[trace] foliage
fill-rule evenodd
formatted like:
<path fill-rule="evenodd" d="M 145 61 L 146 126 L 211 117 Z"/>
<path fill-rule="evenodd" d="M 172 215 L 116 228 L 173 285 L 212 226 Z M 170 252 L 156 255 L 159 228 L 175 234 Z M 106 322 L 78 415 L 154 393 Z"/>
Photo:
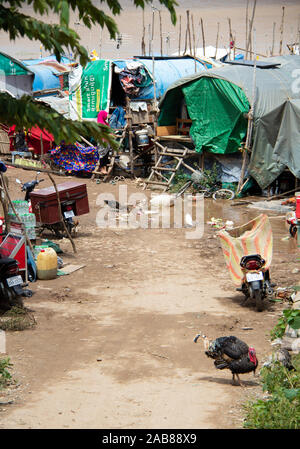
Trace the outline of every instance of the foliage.
<path fill-rule="evenodd" d="M 75 58 L 79 58 L 80 64 L 84 65 L 90 61 L 86 50 L 80 43 L 80 36 L 69 27 L 69 20 L 70 10 L 76 12 L 83 25 L 89 29 L 94 25 L 98 25 L 102 28 L 107 28 L 111 38 L 115 39 L 118 33 L 118 29 L 114 19 L 95 6 L 91 0 L 0 0 L 0 29 L 8 34 L 11 40 L 24 37 L 41 42 L 45 49 L 54 53 L 58 61 L 64 52 L 71 50 Z M 29 128 L 38 125 L 41 129 L 45 129 L 54 135 L 56 141 L 65 140 L 72 143 L 78 139 L 80 135 L 93 137 L 100 142 L 104 140 L 111 142 L 112 136 L 108 136 L 107 130 L 97 124 L 88 122 L 81 123 L 65 119 L 54 110 L 44 104 L 25 96 L 18 100 L 6 93 L 0 91 L 0 122 L 9 125 L 14 124 Z M 105 4 L 113 16 L 120 14 L 122 10 L 119 0 L 100 0 L 101 4 Z M 177 4 L 175 0 L 157 0 L 170 11 L 172 23 L 176 23 L 175 7 Z M 44 22 L 43 18 L 51 12 L 56 15 L 59 23 L 51 24 Z M 26 6 L 31 6 L 36 14 L 42 16 L 42 20 L 30 16 L 23 13 Z M 136 7 L 144 8 L 147 4 L 151 4 L 152 0 L 132 0 Z"/>
<path fill-rule="evenodd" d="M 246 414 L 246 418 L 243 426 L 247 428 L 274 429 L 300 429 L 300 356 L 299 354 L 292 359 L 295 370 L 289 371 L 277 361 L 267 367 L 263 367 L 261 371 L 261 375 L 263 391 L 268 393 L 267 398 L 248 402 L 245 406 Z"/>
<path fill-rule="evenodd" d="M 209 189 L 216 185 L 218 182 L 218 170 L 217 165 L 215 162 L 212 167 L 212 169 L 204 169 L 202 170 L 203 176 L 201 179 L 201 189 Z"/>
<path fill-rule="evenodd" d="M 277 323 L 273 329 L 271 331 L 271 339 L 273 340 L 277 338 L 281 338 L 284 334 L 285 330 L 288 324 L 292 329 L 298 330 L 296 329 L 300 329 L 300 309 L 284 309 L 283 314 L 279 319 Z"/>
<path fill-rule="evenodd" d="M 3 358 L 5 359 L 0 359 L 0 389 L 1 389 L 8 385 L 9 382 L 11 381 L 12 377 L 9 371 L 9 370 L 12 366 L 12 365 L 9 358 Z"/>

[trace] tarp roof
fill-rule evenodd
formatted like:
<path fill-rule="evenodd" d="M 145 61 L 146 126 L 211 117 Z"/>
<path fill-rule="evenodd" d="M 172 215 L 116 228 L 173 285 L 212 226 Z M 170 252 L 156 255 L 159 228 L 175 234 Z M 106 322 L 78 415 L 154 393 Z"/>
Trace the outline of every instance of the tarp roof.
<path fill-rule="evenodd" d="M 27 75 L 32 73 L 22 62 L 18 60 L 13 57 L 2 52 L 0 52 L 0 73 L 4 73 L 6 76 L 13 75 Z"/>
<path fill-rule="evenodd" d="M 135 56 L 133 59 L 121 60 L 113 60 L 112 62 L 119 67 L 126 67 L 127 62 L 137 61 L 141 62 L 146 68 L 149 73 L 155 78 L 156 84 L 156 97 L 161 99 L 161 97 L 169 86 L 178 79 L 185 77 L 196 72 L 198 73 L 207 70 L 205 64 L 211 67 L 208 63 L 204 63 L 195 59 L 190 56 L 178 57 L 174 56 L 168 57 L 154 57 L 154 68 L 152 57 Z M 142 90 L 141 94 L 136 98 L 141 99 L 150 99 L 154 98 L 154 92 L 153 83 L 150 86 Z"/>
<path fill-rule="evenodd" d="M 47 66 L 42 64 L 37 64 L 30 66 L 31 71 L 35 74 L 33 85 L 33 91 L 39 91 L 53 89 L 60 89 L 60 83 L 59 79 L 57 75 L 61 73 L 52 67 Z"/>
<path fill-rule="evenodd" d="M 208 93 L 201 89 L 204 84 L 199 82 L 202 78 L 206 78 L 205 89 L 209 85 L 209 95 L 215 94 L 215 98 L 226 98 L 227 105 L 232 103 L 232 97 L 236 103 L 240 100 L 244 105 L 240 107 L 235 106 L 240 115 L 246 111 L 245 96 L 251 106 L 255 97 L 254 112 L 254 135 L 252 153 L 248 171 L 257 181 L 262 188 L 268 186 L 287 166 L 296 177 L 300 177 L 300 56 L 292 55 L 263 59 L 269 63 L 280 64 L 275 68 L 256 68 L 256 74 L 255 89 L 253 89 L 254 67 L 228 65 L 221 68 L 214 69 L 179 80 L 169 87 L 162 98 L 159 104 L 161 110 L 159 124 L 168 125 L 168 116 L 172 122 L 178 100 L 184 96 L 192 119 L 191 111 L 194 103 L 198 101 L 198 111 L 200 104 Z M 205 132 L 204 128 L 209 126 L 209 123 L 204 124 L 204 117 L 198 117 L 198 124 L 202 129 L 196 129 L 197 125 L 195 117 L 191 132 L 192 137 L 199 137 Z M 227 110 L 226 109 L 214 110 L 214 122 L 222 122 Z M 207 102 L 206 117 L 207 121 L 210 106 L 215 108 L 209 98 L 205 98 Z M 198 147 L 196 141 L 196 151 L 203 151 Z M 227 87 L 231 91 L 225 92 Z M 219 81 L 223 81 L 222 86 Z"/>

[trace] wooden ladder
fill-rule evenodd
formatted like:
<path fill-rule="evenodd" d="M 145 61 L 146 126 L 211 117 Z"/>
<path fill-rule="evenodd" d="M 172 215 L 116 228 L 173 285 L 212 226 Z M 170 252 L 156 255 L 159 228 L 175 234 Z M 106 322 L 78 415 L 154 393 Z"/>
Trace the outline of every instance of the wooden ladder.
<path fill-rule="evenodd" d="M 184 148 L 176 149 L 163 146 L 156 141 L 155 144 L 158 149 L 158 157 L 154 167 L 152 167 L 149 177 L 145 182 L 144 189 L 149 185 L 153 185 L 163 189 L 163 192 L 166 192 L 169 188 L 172 182 L 177 171 L 178 171 L 182 164 L 184 165 L 183 160 L 189 152 L 188 148 Z M 170 168 L 163 166 L 170 163 L 171 161 L 165 163 L 161 163 L 164 156 L 168 156 L 173 158 L 177 163 L 174 168 Z M 171 171 L 171 175 L 168 179 L 165 175 L 166 172 L 170 173 Z M 156 174 L 158 180 L 153 179 Z"/>

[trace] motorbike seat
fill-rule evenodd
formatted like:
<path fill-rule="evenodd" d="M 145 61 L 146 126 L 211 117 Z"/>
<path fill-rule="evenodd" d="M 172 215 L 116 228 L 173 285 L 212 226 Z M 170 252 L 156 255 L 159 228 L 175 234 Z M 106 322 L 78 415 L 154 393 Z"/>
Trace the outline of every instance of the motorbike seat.
<path fill-rule="evenodd" d="M 14 263 L 18 263 L 17 262 L 15 259 L 11 258 L 10 258 L 4 257 L 6 258 L 0 258 L 0 266 L 7 265 Z"/>

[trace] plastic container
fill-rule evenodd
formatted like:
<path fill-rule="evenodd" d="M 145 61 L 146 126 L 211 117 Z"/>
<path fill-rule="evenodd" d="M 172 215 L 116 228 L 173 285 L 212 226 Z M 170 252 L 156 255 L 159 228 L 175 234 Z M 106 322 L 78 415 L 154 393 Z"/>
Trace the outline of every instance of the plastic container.
<path fill-rule="evenodd" d="M 37 275 L 38 279 L 42 280 L 46 280 L 55 279 L 57 275 L 57 269 L 58 265 L 56 252 L 51 248 L 46 248 L 41 250 L 37 256 L 36 267 L 37 265 Z"/>
<path fill-rule="evenodd" d="M 149 134 L 147 129 L 143 129 L 145 130 L 139 130 L 135 132 L 137 145 L 140 146 L 145 146 L 149 145 Z"/>

